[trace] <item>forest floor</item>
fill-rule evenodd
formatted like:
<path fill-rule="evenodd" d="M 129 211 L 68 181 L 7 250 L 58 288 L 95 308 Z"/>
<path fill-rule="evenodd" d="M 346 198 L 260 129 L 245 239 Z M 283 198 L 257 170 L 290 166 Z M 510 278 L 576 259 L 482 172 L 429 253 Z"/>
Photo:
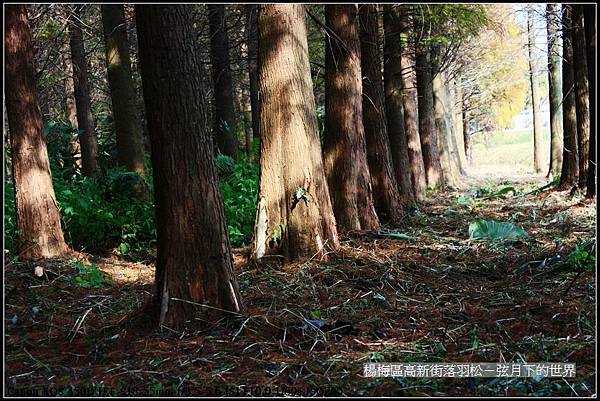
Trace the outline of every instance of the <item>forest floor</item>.
<path fill-rule="evenodd" d="M 53 395 L 285 395 L 409 396 L 414 395 L 487 396 L 519 395 L 592 396 L 595 392 L 595 270 L 580 275 L 569 269 L 523 264 L 560 255 L 564 261 L 580 241 L 595 239 L 597 205 L 579 195 L 551 190 L 533 191 L 543 184 L 530 183 L 490 182 L 485 189 L 433 194 L 420 210 L 412 211 L 400 228 L 385 227 L 406 235 L 382 239 L 367 233 L 354 233 L 344 236 L 339 254 L 326 264 L 316 261 L 283 267 L 275 261 L 257 264 L 249 260 L 247 248 L 235 251 L 236 268 L 247 313 L 224 322 L 213 322 L 188 331 L 142 330 L 133 322 L 153 294 L 153 256 L 129 258 L 80 254 L 74 259 L 45 262 L 43 278 L 34 276 L 34 265 L 6 258 L 5 279 L 5 368 L 6 394 Z M 575 362 L 575 379 L 515 378 L 428 379 L 424 378 L 364 378 L 363 363 L 380 362 Z M 477 218 L 512 222 L 527 231 L 528 238 L 493 242 L 469 239 L 468 225 Z M 513 186 L 516 192 L 497 194 L 506 186 Z M 305 319 L 324 326 L 314 329 Z"/>

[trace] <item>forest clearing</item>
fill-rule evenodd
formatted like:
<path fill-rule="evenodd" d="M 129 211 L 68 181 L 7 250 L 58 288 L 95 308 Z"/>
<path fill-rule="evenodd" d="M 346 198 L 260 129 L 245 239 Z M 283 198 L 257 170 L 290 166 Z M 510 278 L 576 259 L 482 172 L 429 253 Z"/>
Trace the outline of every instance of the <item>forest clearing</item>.
<path fill-rule="evenodd" d="M 597 268 L 595 4 L 66 4 L 5 4 L 4 181 L 4 395 L 8 397 L 508 397 L 596 397 Z M 495 364 L 488 377 L 476 372 L 486 364 Z M 561 364 L 562 373 L 539 364 Z"/>

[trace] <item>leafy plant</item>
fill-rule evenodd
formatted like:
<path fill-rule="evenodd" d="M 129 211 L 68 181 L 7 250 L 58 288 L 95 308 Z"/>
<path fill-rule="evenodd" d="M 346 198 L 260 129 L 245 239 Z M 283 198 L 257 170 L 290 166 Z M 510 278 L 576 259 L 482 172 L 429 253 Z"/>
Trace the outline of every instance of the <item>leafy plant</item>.
<path fill-rule="evenodd" d="M 96 264 L 86 265 L 80 262 L 78 262 L 73 265 L 78 271 L 78 275 L 74 277 L 74 282 L 79 286 L 85 288 L 98 288 L 108 283 L 108 281 L 105 277 L 103 272 L 99 270 Z"/>
<path fill-rule="evenodd" d="M 511 239 L 523 237 L 527 237 L 528 235 L 523 229 L 511 223 L 505 222 L 490 221 L 480 219 L 473 222 L 469 225 L 469 237 L 472 239 L 492 239 L 494 240 Z"/>

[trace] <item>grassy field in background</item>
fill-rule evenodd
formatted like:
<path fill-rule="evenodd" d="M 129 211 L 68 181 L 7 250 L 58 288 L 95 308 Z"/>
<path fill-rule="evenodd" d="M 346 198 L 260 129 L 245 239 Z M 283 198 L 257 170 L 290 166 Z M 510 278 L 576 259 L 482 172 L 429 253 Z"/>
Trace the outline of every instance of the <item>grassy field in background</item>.
<path fill-rule="evenodd" d="M 535 175 L 533 169 L 533 129 L 499 131 L 477 134 L 473 138 L 473 164 L 469 171 L 479 175 L 491 175 L 496 176 L 500 175 L 517 176 L 529 175 L 534 176 L 545 176 L 548 170 L 550 145 L 549 128 L 544 128 L 542 132 L 542 150 L 543 174 Z"/>

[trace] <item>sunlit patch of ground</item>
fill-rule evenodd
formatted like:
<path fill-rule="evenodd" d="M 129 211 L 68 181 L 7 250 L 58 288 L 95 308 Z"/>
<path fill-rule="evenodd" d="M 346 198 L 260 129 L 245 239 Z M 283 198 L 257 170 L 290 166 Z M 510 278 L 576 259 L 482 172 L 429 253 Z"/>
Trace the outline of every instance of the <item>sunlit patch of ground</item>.
<path fill-rule="evenodd" d="M 465 204 L 466 191 L 433 194 L 420 210 L 411 213 L 402 225 L 394 228 L 416 239 L 380 239 L 363 232 L 344 236 L 337 258 L 327 263 L 306 263 L 283 267 L 274 261 L 258 264 L 249 261 L 247 248 L 235 251 L 236 269 L 248 314 L 223 322 L 197 322 L 181 333 L 168 329 L 144 331 L 137 321 L 148 319 L 144 307 L 154 294 L 152 258 L 135 262 L 116 257 L 79 256 L 84 263 L 95 263 L 110 279 L 110 284 L 85 289 L 73 281 L 76 259 L 48 262 L 46 277 L 35 278 L 32 265 L 8 260 L 5 272 L 6 381 L 9 386 L 52 386 L 73 395 L 77 384 L 122 395 L 133 394 L 229 395 L 281 393 L 345 395 L 388 396 L 433 395 L 572 395 L 589 396 L 595 393 L 595 272 L 584 273 L 569 287 L 577 273 L 518 268 L 527 262 L 570 253 L 578 242 L 595 237 L 596 205 L 592 201 L 553 190 L 530 193 L 540 185 L 484 182 L 478 185 L 492 191 L 511 185 L 517 193 L 475 198 Z M 573 380 L 549 379 L 375 379 L 362 377 L 362 364 L 371 361 L 404 362 L 576 362 L 578 376 Z M 530 236 L 517 241 L 487 243 L 468 239 L 468 224 L 476 218 L 509 221 L 523 228 Z M 324 332 L 304 327 L 304 318 L 325 320 L 330 326 Z"/>

